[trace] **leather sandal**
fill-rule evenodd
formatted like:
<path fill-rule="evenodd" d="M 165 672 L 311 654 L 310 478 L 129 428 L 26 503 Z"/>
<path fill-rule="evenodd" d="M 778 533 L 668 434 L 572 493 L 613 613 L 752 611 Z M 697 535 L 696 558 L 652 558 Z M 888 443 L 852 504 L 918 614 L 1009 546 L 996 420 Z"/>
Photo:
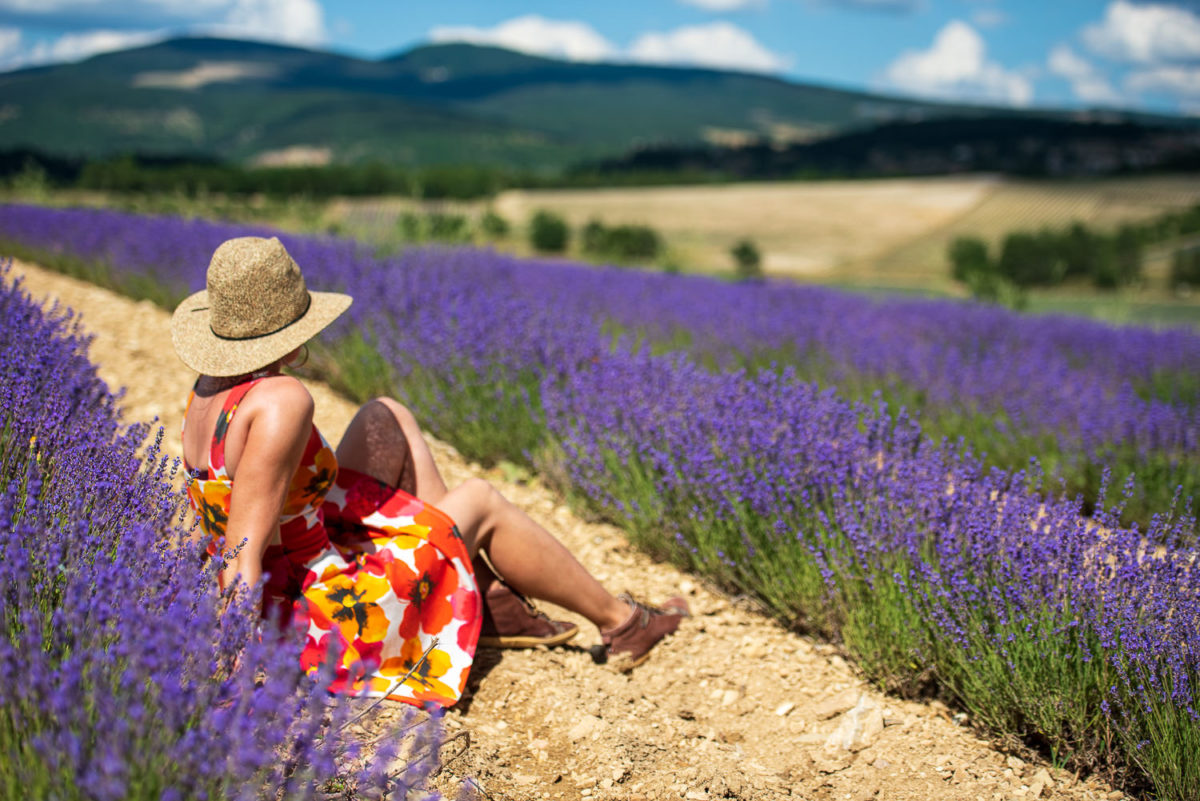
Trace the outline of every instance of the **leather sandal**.
<path fill-rule="evenodd" d="M 621 670 L 629 670 L 645 662 L 649 657 L 650 650 L 664 638 L 675 632 L 683 618 L 689 616 L 688 604 L 683 598 L 673 597 L 658 608 L 637 601 L 627 593 L 620 596 L 621 600 L 633 607 L 633 612 L 625 622 L 615 628 L 600 632 L 609 658 L 619 662 Z"/>
<path fill-rule="evenodd" d="M 481 647 L 513 649 L 561 645 L 578 635 L 579 627 L 573 623 L 553 620 L 535 608 L 528 599 L 503 582 L 482 559 L 476 559 L 473 564 L 483 603 L 483 619 L 478 643 Z"/>

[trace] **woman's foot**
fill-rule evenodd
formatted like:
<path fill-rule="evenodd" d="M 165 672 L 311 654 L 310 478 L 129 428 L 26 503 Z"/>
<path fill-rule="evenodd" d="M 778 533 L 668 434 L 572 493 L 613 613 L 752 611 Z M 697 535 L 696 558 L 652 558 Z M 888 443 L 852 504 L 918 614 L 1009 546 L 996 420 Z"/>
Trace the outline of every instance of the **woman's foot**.
<path fill-rule="evenodd" d="M 552 620 L 533 606 L 530 601 L 500 580 L 481 559 L 476 559 L 473 563 L 483 603 L 483 620 L 479 640 L 480 647 L 511 649 L 561 645 L 578 635 L 579 627 L 573 623 Z"/>
<path fill-rule="evenodd" d="M 674 597 L 665 602 L 662 607 L 655 607 L 635 601 L 629 594 L 621 594 L 620 599 L 631 606 L 633 611 L 629 618 L 619 626 L 600 632 L 610 660 L 614 660 L 622 670 L 630 670 L 646 661 L 652 648 L 665 637 L 676 631 L 681 620 L 689 615 L 688 603 L 682 598 Z"/>

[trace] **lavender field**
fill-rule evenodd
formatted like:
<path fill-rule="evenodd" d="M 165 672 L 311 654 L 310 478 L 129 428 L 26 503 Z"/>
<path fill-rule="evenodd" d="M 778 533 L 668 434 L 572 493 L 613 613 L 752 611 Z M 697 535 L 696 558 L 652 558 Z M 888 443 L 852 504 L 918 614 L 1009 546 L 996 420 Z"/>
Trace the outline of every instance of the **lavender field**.
<path fill-rule="evenodd" d="M 476 458 L 531 463 L 581 502 L 624 525 L 638 544 L 756 597 L 787 623 L 841 641 L 874 680 L 905 692 L 943 691 L 991 730 L 1043 747 L 1067 765 L 1097 770 L 1162 798 L 1187 799 L 1200 783 L 1200 765 L 1182 756 L 1200 751 L 1200 722 L 1194 695 L 1200 675 L 1200 599 L 1191 498 L 1200 482 L 1200 337 L 1190 332 L 1117 329 L 1083 321 L 1019 317 L 997 309 L 944 302 L 887 301 L 771 283 L 734 285 L 703 279 L 524 261 L 479 251 L 416 250 L 382 259 L 350 242 L 280 235 L 316 289 L 345 289 L 357 298 L 348 316 L 327 336 L 329 377 L 359 395 L 387 391 L 403 398 L 434 431 Z M 0 209 L 0 252 L 28 257 L 169 305 L 202 283 L 211 250 L 227 237 L 262 231 L 207 222 L 7 205 Z"/>
<path fill-rule="evenodd" d="M 169 465 L 153 444 L 139 457 L 148 426 L 122 424 L 114 397 L 87 358 L 87 344 L 67 310 L 44 310 L 0 267 L 0 484 L 0 624 L 0 795 L 6 798 L 149 799 L 321 797 L 330 786 L 370 790 L 419 786 L 434 765 L 427 758 L 396 778 L 388 753 L 368 767 L 355 769 L 356 745 L 338 730 L 350 709 L 329 703 L 328 676 L 314 681 L 301 671 L 298 645 L 261 635 L 256 597 L 230 604 L 216 592 L 215 563 L 201 569 L 200 547 L 188 540 Z M 436 726 L 428 723 L 420 736 L 433 743 L 439 735 Z"/>

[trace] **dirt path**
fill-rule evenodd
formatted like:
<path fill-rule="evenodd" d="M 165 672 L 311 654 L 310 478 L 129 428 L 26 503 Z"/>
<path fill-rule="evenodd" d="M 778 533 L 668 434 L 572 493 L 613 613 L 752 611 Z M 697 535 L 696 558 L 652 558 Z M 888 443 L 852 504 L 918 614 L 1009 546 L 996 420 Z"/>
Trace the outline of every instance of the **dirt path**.
<path fill-rule="evenodd" d="M 467 696 L 446 718 L 452 731 L 469 730 L 472 746 L 442 774 L 441 788 L 453 794 L 464 776 L 474 777 L 484 796 L 496 799 L 772 799 L 781 798 L 922 801 L 1038 798 L 1095 800 L 1123 798 L 1107 786 L 995 751 L 941 705 L 901 701 L 875 692 L 832 648 L 795 635 L 668 566 L 655 563 L 628 544 L 617 528 L 583 522 L 540 483 L 514 484 L 465 461 L 448 444 L 431 443 L 449 483 L 480 474 L 559 536 L 607 586 L 656 602 L 678 592 L 689 598 L 695 616 L 643 666 L 627 676 L 594 662 L 590 649 L 600 638 L 585 622 L 577 647 L 519 652 L 480 651 Z M 170 352 L 167 314 L 148 303 L 135 303 L 98 288 L 18 262 L 16 268 L 35 297 L 53 297 L 81 312 L 84 327 L 96 336 L 91 352 L 109 386 L 126 388 L 125 404 L 129 420 L 159 419 L 167 430 L 167 450 L 176 455 L 183 398 L 194 376 Z M 330 440 L 337 440 L 353 412 L 353 404 L 319 384 L 309 385 L 317 401 L 317 422 Z"/>

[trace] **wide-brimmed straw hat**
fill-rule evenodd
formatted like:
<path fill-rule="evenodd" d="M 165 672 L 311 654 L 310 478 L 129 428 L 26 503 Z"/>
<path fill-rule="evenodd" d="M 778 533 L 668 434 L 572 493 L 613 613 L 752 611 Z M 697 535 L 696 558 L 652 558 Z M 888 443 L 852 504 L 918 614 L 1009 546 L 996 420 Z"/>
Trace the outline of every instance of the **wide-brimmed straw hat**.
<path fill-rule="evenodd" d="M 300 269 L 277 238 L 243 237 L 225 241 L 215 250 L 207 274 L 207 289 L 189 296 L 176 308 L 172 320 L 172 341 L 181 361 L 200 373 L 213 376 L 234 376 L 250 373 L 274 363 L 296 349 L 336 319 L 351 304 L 351 297 L 340 293 L 308 291 Z"/>

